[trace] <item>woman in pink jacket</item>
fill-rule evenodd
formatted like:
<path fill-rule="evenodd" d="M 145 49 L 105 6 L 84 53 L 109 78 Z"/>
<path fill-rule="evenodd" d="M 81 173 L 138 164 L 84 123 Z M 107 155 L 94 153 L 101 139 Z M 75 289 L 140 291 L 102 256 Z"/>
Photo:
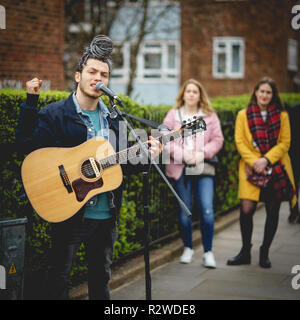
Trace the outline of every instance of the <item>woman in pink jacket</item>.
<path fill-rule="evenodd" d="M 194 136 L 186 137 L 184 140 L 178 139 L 166 144 L 165 151 L 169 152 L 170 160 L 166 165 L 166 173 L 169 178 L 175 179 L 177 193 L 191 211 L 193 207 L 193 201 L 196 201 L 198 210 L 200 217 L 200 228 L 204 250 L 203 259 L 203 266 L 211 268 L 215 268 L 216 264 L 214 256 L 212 252 L 212 245 L 214 230 L 214 211 L 213 207 L 214 181 L 213 173 L 207 173 L 203 171 L 205 159 L 212 159 L 222 147 L 224 140 L 218 116 L 212 107 L 203 86 L 197 81 L 193 79 L 189 79 L 182 85 L 177 98 L 177 104 L 168 113 L 165 118 L 163 123 L 173 131 L 181 127 L 183 121 L 187 121 L 195 116 L 201 116 L 205 120 L 207 128 L 204 134 L 199 132 Z M 190 263 L 194 253 L 192 239 L 192 220 L 180 207 L 179 218 L 179 226 L 181 233 L 184 246 L 184 250 L 180 260 L 181 263 Z"/>

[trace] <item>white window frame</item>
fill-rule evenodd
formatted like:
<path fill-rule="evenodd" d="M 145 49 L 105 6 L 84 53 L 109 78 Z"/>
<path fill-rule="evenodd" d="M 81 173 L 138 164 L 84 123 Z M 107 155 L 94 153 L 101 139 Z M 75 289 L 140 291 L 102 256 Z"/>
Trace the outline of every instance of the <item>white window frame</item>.
<path fill-rule="evenodd" d="M 227 78 L 232 79 L 239 79 L 244 78 L 245 60 L 245 42 L 243 38 L 239 37 L 213 37 L 213 62 L 212 69 L 213 77 L 219 79 L 223 79 Z M 240 45 L 240 59 L 239 72 L 232 72 L 232 47 L 236 44 Z M 224 53 L 226 61 L 225 69 L 225 73 L 218 72 L 217 58 L 219 53 Z M 225 48 L 221 49 L 219 47 L 220 42 L 225 44 Z"/>
<path fill-rule="evenodd" d="M 287 69 L 290 71 L 298 71 L 298 41 L 293 39 L 288 39 L 287 65 Z"/>
<path fill-rule="evenodd" d="M 113 66 L 112 72 L 112 76 L 111 78 L 114 83 L 127 83 L 129 79 L 130 65 L 130 42 L 124 42 L 124 43 L 121 50 L 121 54 L 123 54 L 123 67 L 121 68 L 116 68 Z M 117 45 L 120 43 L 116 42 L 115 45 Z M 117 77 L 114 76 L 118 75 L 117 76 Z"/>
<path fill-rule="evenodd" d="M 179 5 L 180 3 L 180 1 L 178 0 L 150 0 L 150 5 L 153 6 L 160 6 L 175 5 Z M 129 6 L 140 6 L 141 4 L 139 0 L 133 2 L 129 1 L 125 1 L 124 5 Z M 115 2 L 113 1 L 108 1 L 108 4 L 111 6 L 115 6 Z"/>
<path fill-rule="evenodd" d="M 148 40 L 141 43 L 140 49 L 137 58 L 137 65 L 136 76 L 134 81 L 141 83 L 155 83 L 159 82 L 172 83 L 178 83 L 179 76 L 180 70 L 180 42 L 177 40 Z M 111 81 L 116 84 L 120 84 L 127 83 L 129 79 L 130 65 L 130 42 L 125 42 L 122 48 L 123 60 L 123 68 L 117 68 L 113 67 Z M 161 61 L 161 69 L 145 69 L 144 53 L 161 53 L 162 60 Z M 175 64 L 174 68 L 168 68 L 168 45 L 175 45 Z M 159 73 L 160 77 L 150 78 L 144 76 L 146 75 L 152 76 Z M 147 45 L 159 45 L 160 47 L 155 48 L 147 47 Z M 172 77 L 167 76 L 172 74 Z"/>
<path fill-rule="evenodd" d="M 142 42 L 140 49 L 137 59 L 138 65 L 137 69 L 136 80 L 140 83 L 162 82 L 174 83 L 178 82 L 180 66 L 180 44 L 178 40 L 151 40 Z M 162 58 L 161 65 L 161 69 L 157 70 L 156 69 L 150 70 L 145 68 L 144 53 L 161 53 Z M 168 68 L 168 45 L 175 45 L 175 68 Z M 154 78 L 148 78 L 144 76 L 148 75 L 160 74 L 160 77 Z M 159 45 L 161 48 L 150 48 L 146 45 Z M 172 77 L 168 77 L 168 75 L 172 75 Z"/>

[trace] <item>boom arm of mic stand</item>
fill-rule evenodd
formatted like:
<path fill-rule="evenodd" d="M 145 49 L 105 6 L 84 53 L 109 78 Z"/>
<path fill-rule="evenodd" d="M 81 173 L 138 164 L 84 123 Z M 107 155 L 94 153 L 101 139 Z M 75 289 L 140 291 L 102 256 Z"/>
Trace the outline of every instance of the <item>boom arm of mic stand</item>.
<path fill-rule="evenodd" d="M 154 160 L 151 154 L 140 140 L 135 131 L 124 117 L 122 112 L 119 109 L 112 99 L 110 99 L 111 107 L 115 110 L 125 123 L 127 127 L 131 132 L 133 136 L 137 141 L 140 146 L 142 151 L 147 157 L 150 161 L 150 164 L 153 164 L 156 169 L 167 185 L 174 195 L 178 201 L 180 205 L 187 215 L 188 216 L 192 216 L 192 215 L 190 211 L 185 204 L 178 195 L 164 174 Z M 123 108 L 124 108 L 123 102 L 121 101 L 117 101 L 120 102 Z"/>

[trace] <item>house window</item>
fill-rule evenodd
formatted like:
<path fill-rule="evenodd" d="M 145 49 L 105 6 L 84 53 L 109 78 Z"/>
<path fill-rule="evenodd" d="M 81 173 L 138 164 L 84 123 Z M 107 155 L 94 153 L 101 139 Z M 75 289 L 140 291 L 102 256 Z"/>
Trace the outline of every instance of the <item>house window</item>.
<path fill-rule="evenodd" d="M 114 43 L 114 49 L 112 53 L 113 68 L 111 77 L 115 80 L 120 79 L 121 82 L 129 80 L 128 79 L 130 67 L 130 45 L 127 41 L 122 47 L 119 43 Z"/>
<path fill-rule="evenodd" d="M 137 59 L 136 81 L 147 83 L 145 82 L 163 81 L 172 82 L 177 81 L 180 67 L 179 62 L 180 53 L 179 50 L 179 41 L 145 41 L 141 45 Z M 122 48 L 115 44 L 115 48 L 113 54 L 113 68 L 112 77 L 116 84 L 116 81 L 122 83 L 127 82 L 130 68 L 130 48 L 131 44 L 128 42 L 124 44 Z"/>
<path fill-rule="evenodd" d="M 244 39 L 235 37 L 217 37 L 213 39 L 213 76 L 216 78 L 244 78 Z"/>
<path fill-rule="evenodd" d="M 298 43 L 296 40 L 290 39 L 288 41 L 288 53 L 287 57 L 288 59 L 287 63 L 288 63 L 287 67 L 289 71 L 298 71 Z"/>
<path fill-rule="evenodd" d="M 143 55 L 142 59 L 144 70 L 143 70 L 145 79 L 146 78 L 161 78 L 162 74 L 161 75 L 162 63 L 162 49 L 160 44 L 146 44 L 143 49 Z"/>
<path fill-rule="evenodd" d="M 172 81 L 173 79 L 177 79 L 178 75 L 179 63 L 179 51 L 178 53 L 179 44 L 175 41 L 150 41 L 148 42 L 144 42 L 140 49 L 140 53 L 138 59 L 138 69 L 137 76 L 138 80 L 153 79 L 160 79 L 166 81 Z"/>

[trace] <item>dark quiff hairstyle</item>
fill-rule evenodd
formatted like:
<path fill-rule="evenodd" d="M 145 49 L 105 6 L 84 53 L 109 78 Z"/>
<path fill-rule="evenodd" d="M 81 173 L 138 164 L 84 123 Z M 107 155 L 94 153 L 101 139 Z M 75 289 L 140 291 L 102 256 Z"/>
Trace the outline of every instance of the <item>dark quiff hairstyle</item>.
<path fill-rule="evenodd" d="M 271 87 L 272 91 L 272 99 L 270 103 L 270 105 L 275 105 L 278 109 L 283 110 L 282 102 L 281 102 L 276 84 L 274 80 L 272 78 L 268 77 L 263 77 L 255 86 L 252 94 L 248 106 L 255 105 L 257 105 L 256 91 L 258 90 L 260 86 L 264 84 L 268 84 Z"/>
<path fill-rule="evenodd" d="M 107 36 L 103 35 L 98 35 L 93 38 L 93 39 L 88 47 L 86 47 L 82 56 L 79 60 L 76 71 L 81 73 L 83 69 L 86 64 L 88 59 L 92 58 L 107 63 L 109 70 L 110 74 L 112 70 L 112 63 L 111 54 L 113 50 L 113 43 L 111 39 Z"/>

